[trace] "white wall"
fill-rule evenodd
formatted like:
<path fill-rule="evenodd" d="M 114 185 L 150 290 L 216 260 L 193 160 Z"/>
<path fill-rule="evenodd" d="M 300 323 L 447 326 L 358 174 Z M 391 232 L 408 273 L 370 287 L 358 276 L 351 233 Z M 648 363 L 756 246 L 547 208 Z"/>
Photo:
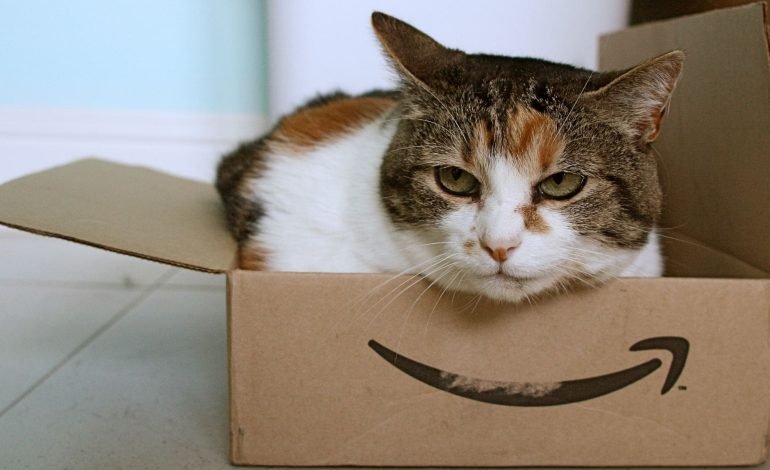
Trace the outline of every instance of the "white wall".
<path fill-rule="evenodd" d="M 265 120 L 261 114 L 223 114 L 215 113 L 108 110 L 90 109 L 47 109 L 29 108 L 8 109 L 0 108 L 0 184 L 14 178 L 86 157 L 97 157 L 133 165 L 147 166 L 188 178 L 212 182 L 218 160 L 239 142 L 252 139 L 265 128 Z"/>
<path fill-rule="evenodd" d="M 448 46 L 466 51 L 537 57 L 592 68 L 596 68 L 597 40 L 601 33 L 619 29 L 626 25 L 629 6 L 628 0 L 398 0 L 269 0 L 267 7 L 269 52 L 268 56 L 269 112 L 272 120 L 318 93 L 339 89 L 356 92 L 392 86 L 391 76 L 370 26 L 370 12 L 377 10 L 399 17 Z"/>

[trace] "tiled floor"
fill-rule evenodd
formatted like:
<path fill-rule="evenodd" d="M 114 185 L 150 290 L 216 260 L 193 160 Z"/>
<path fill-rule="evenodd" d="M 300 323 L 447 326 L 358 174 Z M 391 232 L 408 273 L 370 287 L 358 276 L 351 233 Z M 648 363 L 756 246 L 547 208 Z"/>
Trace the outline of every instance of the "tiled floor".
<path fill-rule="evenodd" d="M 225 284 L 223 277 L 185 271 L 61 241 L 0 229 L 0 469 L 204 468 L 209 469 L 228 468 Z"/>
<path fill-rule="evenodd" d="M 229 468 L 227 453 L 227 354 L 226 350 L 225 281 L 223 277 L 182 271 L 153 263 L 56 240 L 0 229 L 0 468 Z"/>

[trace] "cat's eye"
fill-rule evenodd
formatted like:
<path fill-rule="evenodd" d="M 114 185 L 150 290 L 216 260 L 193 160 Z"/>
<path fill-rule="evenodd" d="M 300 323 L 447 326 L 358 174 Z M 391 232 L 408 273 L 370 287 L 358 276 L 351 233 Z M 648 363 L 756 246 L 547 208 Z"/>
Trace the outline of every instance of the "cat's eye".
<path fill-rule="evenodd" d="M 584 186 L 586 178 L 580 174 L 565 172 L 558 172 L 541 181 L 538 185 L 538 189 L 541 195 L 548 198 L 558 200 L 567 199 L 578 193 Z"/>
<path fill-rule="evenodd" d="M 473 196 L 479 193 L 480 187 L 479 181 L 470 173 L 460 168 L 451 166 L 449 167 L 438 167 L 436 170 L 436 179 L 440 187 L 445 191 L 450 194 L 458 196 Z"/>

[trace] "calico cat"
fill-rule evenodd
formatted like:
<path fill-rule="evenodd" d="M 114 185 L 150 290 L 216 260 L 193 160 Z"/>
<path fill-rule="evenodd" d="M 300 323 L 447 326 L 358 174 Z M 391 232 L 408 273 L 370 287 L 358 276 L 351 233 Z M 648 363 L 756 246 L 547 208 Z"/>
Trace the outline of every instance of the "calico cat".
<path fill-rule="evenodd" d="M 401 82 L 398 90 L 353 96 L 337 93 L 315 99 L 280 120 L 268 134 L 225 155 L 218 168 L 217 186 L 225 205 L 229 225 L 240 246 L 240 268 L 285 271 L 420 273 L 442 287 L 513 302 L 579 282 L 601 282 L 617 276 L 660 276 L 663 266 L 655 227 L 661 208 L 661 192 L 650 144 L 658 137 L 663 116 L 683 66 L 684 53 L 675 50 L 623 71 L 600 73 L 542 60 L 466 53 L 445 47 L 412 26 L 379 12 L 372 15 L 373 28 Z"/>

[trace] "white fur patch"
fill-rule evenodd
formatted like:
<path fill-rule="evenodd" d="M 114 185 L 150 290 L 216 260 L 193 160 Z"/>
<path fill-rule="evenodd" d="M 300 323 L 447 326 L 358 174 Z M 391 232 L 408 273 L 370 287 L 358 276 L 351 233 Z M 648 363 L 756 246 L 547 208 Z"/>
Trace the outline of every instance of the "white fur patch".
<path fill-rule="evenodd" d="M 254 196 L 263 206 L 266 215 L 259 222 L 258 243 L 267 249 L 267 269 L 279 271 L 356 272 L 374 272 L 401 271 L 409 262 L 392 235 L 395 231 L 385 213 L 376 190 L 379 185 L 379 165 L 394 131 L 394 126 L 383 127 L 383 121 L 376 121 L 353 133 L 341 136 L 301 155 L 287 153 L 270 155 L 268 166 L 262 177 L 253 181 L 251 185 Z"/>

